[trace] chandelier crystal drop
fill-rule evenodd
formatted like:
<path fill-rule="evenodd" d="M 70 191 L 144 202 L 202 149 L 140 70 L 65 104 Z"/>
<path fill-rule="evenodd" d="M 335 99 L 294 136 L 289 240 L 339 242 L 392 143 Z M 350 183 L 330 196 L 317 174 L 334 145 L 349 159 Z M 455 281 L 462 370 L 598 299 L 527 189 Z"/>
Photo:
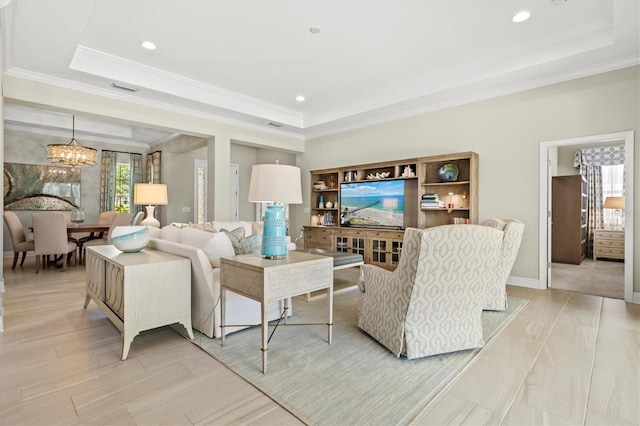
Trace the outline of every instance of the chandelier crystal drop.
<path fill-rule="evenodd" d="M 54 163 L 63 164 L 75 167 L 91 166 L 97 164 L 97 150 L 89 147 L 85 147 L 79 144 L 75 138 L 75 116 L 73 116 L 72 138 L 68 144 L 51 144 L 47 145 L 48 156 L 48 160 Z"/>

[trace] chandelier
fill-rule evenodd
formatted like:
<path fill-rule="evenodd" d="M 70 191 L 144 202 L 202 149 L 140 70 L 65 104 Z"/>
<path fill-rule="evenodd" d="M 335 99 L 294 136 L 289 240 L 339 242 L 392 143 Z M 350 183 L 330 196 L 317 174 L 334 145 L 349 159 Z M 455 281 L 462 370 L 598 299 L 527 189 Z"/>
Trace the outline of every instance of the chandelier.
<path fill-rule="evenodd" d="M 91 166 L 96 164 L 97 160 L 97 150 L 89 147 L 85 147 L 79 144 L 75 138 L 75 116 L 73 116 L 72 138 L 68 144 L 47 144 L 48 160 L 54 163 L 58 163 L 68 165 L 73 167 L 80 166 Z"/>

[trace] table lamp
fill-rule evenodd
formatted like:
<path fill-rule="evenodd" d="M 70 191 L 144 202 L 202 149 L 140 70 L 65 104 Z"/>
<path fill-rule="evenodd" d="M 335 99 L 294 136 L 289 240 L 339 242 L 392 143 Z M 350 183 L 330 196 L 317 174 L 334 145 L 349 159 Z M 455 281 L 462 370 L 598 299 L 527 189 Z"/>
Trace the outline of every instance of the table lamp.
<path fill-rule="evenodd" d="M 147 214 L 145 219 L 141 223 L 141 225 L 148 226 L 160 227 L 160 222 L 154 217 L 155 207 L 157 205 L 168 205 L 167 188 L 166 184 L 136 183 L 134 186 L 134 204 L 139 205 L 146 205 L 146 210 Z"/>
<path fill-rule="evenodd" d="M 625 197 L 616 197 L 610 196 L 605 199 L 603 204 L 603 208 L 614 209 L 615 211 L 614 215 L 616 220 L 614 229 L 620 229 L 619 225 L 620 217 L 620 212 L 625 209 Z"/>
<path fill-rule="evenodd" d="M 270 202 L 274 204 L 268 206 L 265 213 L 261 253 L 265 258 L 278 259 L 286 257 L 287 252 L 286 239 L 286 222 L 283 204 L 302 204 L 300 168 L 293 166 L 277 164 L 265 164 L 253 165 L 248 198 L 248 202 Z"/>

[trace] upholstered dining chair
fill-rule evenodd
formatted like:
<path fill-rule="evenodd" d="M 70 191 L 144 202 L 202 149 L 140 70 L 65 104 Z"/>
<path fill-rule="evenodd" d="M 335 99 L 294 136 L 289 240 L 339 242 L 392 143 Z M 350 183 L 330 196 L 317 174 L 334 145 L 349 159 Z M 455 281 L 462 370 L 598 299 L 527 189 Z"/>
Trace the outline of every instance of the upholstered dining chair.
<path fill-rule="evenodd" d="M 67 223 L 64 214 L 57 212 L 41 212 L 32 214 L 32 224 L 34 232 L 34 246 L 36 258 L 36 274 L 39 273 L 40 263 L 46 262 L 50 255 L 58 256 L 62 254 L 62 270 L 65 271 L 68 262 L 73 258 L 75 265 L 77 243 L 68 240 L 66 227 Z"/>
<path fill-rule="evenodd" d="M 110 224 L 109 230 L 106 235 L 101 238 L 93 239 L 88 241 L 83 244 L 83 251 L 87 246 L 91 246 L 111 244 L 111 235 L 115 227 L 120 226 L 128 226 L 131 222 L 134 214 L 128 213 L 114 213 L 113 218 Z M 85 254 L 83 252 L 82 258 L 85 258 Z"/>
<path fill-rule="evenodd" d="M 133 218 L 132 222 L 131 223 L 132 226 L 138 226 L 143 221 L 145 213 L 143 211 L 139 211 Z"/>
<path fill-rule="evenodd" d="M 358 306 L 358 326 L 397 356 L 406 355 L 408 359 L 480 347 L 484 345 L 481 318 L 487 287 L 494 279 L 504 232 L 491 227 L 476 225 L 445 225 L 422 230 L 407 228 L 404 235 L 402 254 L 397 269 L 392 272 L 370 264 L 361 266 L 360 291 Z"/>
<path fill-rule="evenodd" d="M 27 252 L 36 250 L 35 249 L 33 241 L 27 241 L 22 223 L 16 213 L 9 211 L 5 211 L 3 214 L 11 239 L 14 253 L 12 268 L 14 271 L 20 252 L 22 256 L 20 264 L 22 268 Z"/>

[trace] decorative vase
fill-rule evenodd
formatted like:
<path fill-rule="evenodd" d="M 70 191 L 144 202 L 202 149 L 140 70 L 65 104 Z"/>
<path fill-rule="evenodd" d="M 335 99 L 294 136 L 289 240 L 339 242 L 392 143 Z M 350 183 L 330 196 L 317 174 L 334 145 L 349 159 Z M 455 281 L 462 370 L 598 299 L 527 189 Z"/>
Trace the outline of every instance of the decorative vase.
<path fill-rule="evenodd" d="M 111 233 L 111 243 L 119 250 L 126 253 L 131 252 L 137 252 L 143 249 L 148 244 L 150 236 L 149 229 L 145 226 L 116 226 Z"/>

